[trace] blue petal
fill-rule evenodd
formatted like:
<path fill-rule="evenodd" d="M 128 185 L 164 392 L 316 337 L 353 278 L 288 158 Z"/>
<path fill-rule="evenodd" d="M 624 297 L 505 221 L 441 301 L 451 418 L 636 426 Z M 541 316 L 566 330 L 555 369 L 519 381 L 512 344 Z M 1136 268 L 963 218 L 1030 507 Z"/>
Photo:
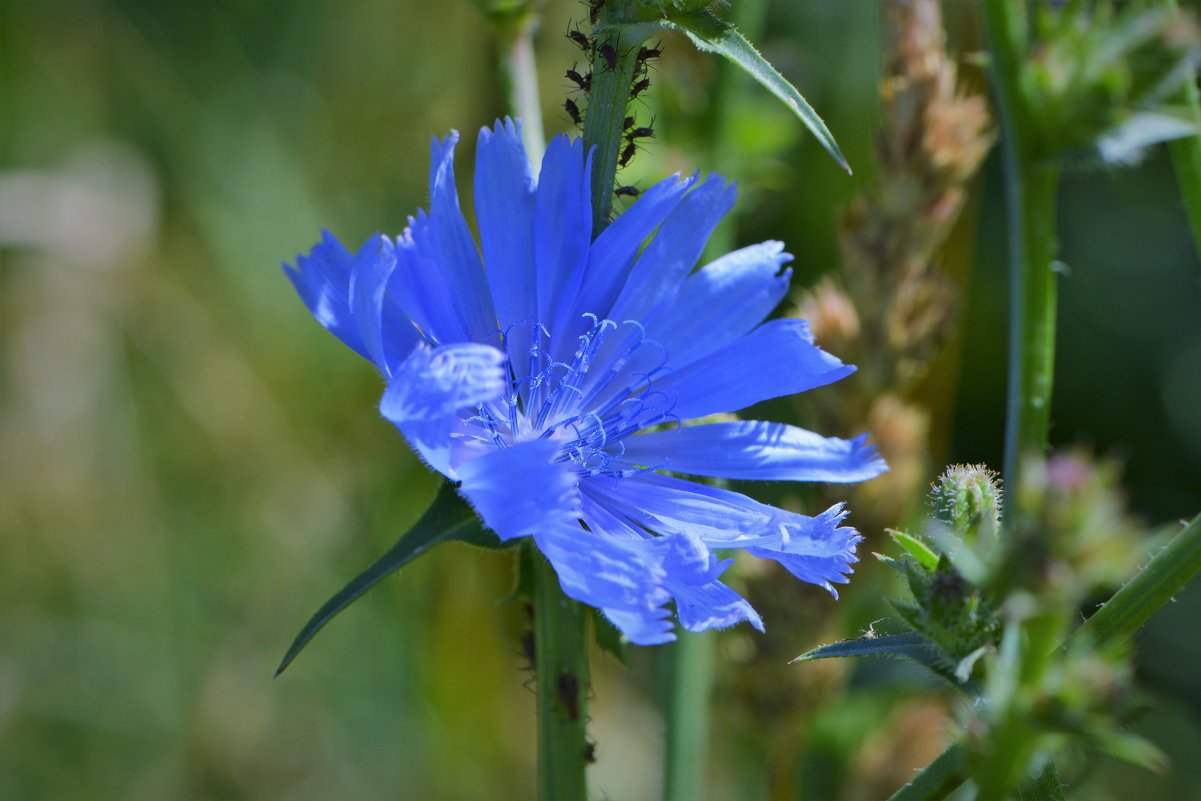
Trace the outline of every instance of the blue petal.
<path fill-rule="evenodd" d="M 538 527 L 534 534 L 536 545 L 554 567 L 563 590 L 568 596 L 599 609 L 633 642 L 640 645 L 658 644 L 675 639 L 668 610 L 662 607 L 671 598 L 662 586 L 663 568 L 659 565 L 653 542 L 625 540 L 586 530 L 578 526 L 550 526 Z"/>
<path fill-rule="evenodd" d="M 521 139 L 520 124 L 508 119 L 502 124 L 498 120 L 493 129 L 481 128 L 476 153 L 475 206 L 486 273 L 501 330 L 519 321 L 535 319 L 537 309 L 534 258 L 534 227 L 535 183 Z"/>
<path fill-rule="evenodd" d="M 454 302 L 460 311 L 470 340 L 478 342 L 498 342 L 496 316 L 480 258 L 460 208 L 454 176 L 453 163 L 454 148 L 459 136 L 454 130 L 444 141 L 434 139 L 431 146 L 431 160 L 430 181 L 431 195 L 428 233 L 432 236 L 429 246 L 439 268 L 446 273 Z"/>
<path fill-rule="evenodd" d="M 561 134 L 550 142 L 543 159 L 535 205 L 534 234 L 535 261 L 537 277 L 538 321 L 550 327 L 551 353 L 560 359 L 571 354 L 562 352 L 562 343 L 569 340 L 574 348 L 574 341 L 565 330 L 568 316 L 584 275 L 591 241 L 592 214 L 588 178 L 590 159 L 585 160 L 582 140 L 573 141 Z"/>
<path fill-rule="evenodd" d="M 720 576 L 731 562 L 719 562 L 702 540 L 687 529 L 667 536 L 652 537 L 606 504 L 587 493 L 590 482 L 584 485 L 584 518 L 592 531 L 627 541 L 641 541 L 644 548 L 653 549 L 655 559 L 662 569 L 662 584 L 676 601 L 677 611 L 682 626 L 690 631 L 724 628 L 745 620 L 763 631 L 762 620 L 750 604 L 733 590 L 719 581 Z"/>
<path fill-rule="evenodd" d="M 855 369 L 815 346 L 805 320 L 782 319 L 768 322 L 730 345 L 675 373 L 669 387 L 677 399 L 673 412 L 682 420 L 718 413 L 735 412 L 764 400 L 798 393 L 831 383 L 852 373 Z"/>
<path fill-rule="evenodd" d="M 864 481 L 883 473 L 888 468 L 864 435 L 851 440 L 824 437 L 797 427 L 776 423 L 756 421 L 741 421 L 663 430 L 625 439 L 624 461 L 634 464 L 651 466 L 675 472 L 732 479 L 757 480 L 806 481 L 841 483 Z"/>
<path fill-rule="evenodd" d="M 436 471 L 453 478 L 454 474 L 450 464 L 451 432 L 458 418 L 456 412 L 496 399 L 506 392 L 509 386 L 502 353 L 491 346 L 473 343 L 450 345 L 434 349 L 422 343 L 417 346 L 406 360 L 396 368 L 381 401 L 380 413 L 400 428 L 413 446 Z"/>
<path fill-rule="evenodd" d="M 308 309 L 320 324 L 365 358 L 375 361 L 362 340 L 350 306 L 350 283 L 355 267 L 356 258 L 328 231 L 323 231 L 323 241 L 315 245 L 307 256 L 297 256 L 296 269 L 283 264 L 285 272 Z"/>
<path fill-rule="evenodd" d="M 458 475 L 462 481 L 459 490 L 469 501 L 486 524 L 504 541 L 533 534 L 543 529 L 579 527 L 576 522 L 580 502 L 575 471 L 571 463 L 565 460 L 551 462 L 559 450 L 559 444 L 547 438 L 492 450 L 458 467 Z"/>
<path fill-rule="evenodd" d="M 432 245 L 434 239 L 429 216 L 419 209 L 415 217 L 410 217 L 408 226 L 396 240 L 397 265 L 388 284 L 388 292 L 419 328 L 427 339 L 439 345 L 472 341 L 470 329 L 456 300 L 457 296 L 450 282 L 450 276 L 442 267 Z"/>
<path fill-rule="evenodd" d="M 726 628 L 745 620 L 762 632 L 764 628 L 761 618 L 748 601 L 718 579 L 734 560 L 719 561 L 699 538 L 689 532 L 663 538 L 668 550 L 663 566 L 667 575 L 666 586 L 675 598 L 679 620 L 684 629 L 692 632 Z"/>
<path fill-rule="evenodd" d="M 407 317 L 391 298 L 386 297 L 387 283 L 397 263 L 394 245 L 389 239 L 377 234 L 364 245 L 355 258 L 355 269 L 351 272 L 349 292 L 352 312 L 364 347 L 386 378 L 408 356 L 421 337 Z"/>
<path fill-rule="evenodd" d="M 788 291 L 791 271 L 781 269 L 793 256 L 784 252 L 780 242 L 765 242 L 732 252 L 710 263 L 688 278 L 672 303 L 646 323 L 648 337 L 660 343 L 670 355 L 671 365 L 677 370 L 743 336 L 762 322 Z"/>
<path fill-rule="evenodd" d="M 744 545 L 751 555 L 776 561 L 798 579 L 821 586 L 837 598 L 838 594 L 833 584 L 846 584 L 853 563 L 857 561 L 855 554 L 857 544 L 863 539 L 854 528 L 839 526 L 846 515 L 842 504 L 837 504 L 814 518 L 781 511 L 773 520 L 763 537 L 763 545 Z"/>
<path fill-rule="evenodd" d="M 657 234 L 640 256 L 614 305 L 610 315 L 615 320 L 646 319 L 650 313 L 667 304 L 674 298 L 680 286 L 696 264 L 714 228 L 734 204 L 737 190 L 719 175 L 712 175 L 708 180 L 688 193 L 665 221 Z"/>
<path fill-rule="evenodd" d="M 647 473 L 611 482 L 597 481 L 588 483 L 585 489 L 592 498 L 602 498 L 605 505 L 647 529 L 667 534 L 692 533 L 713 549 L 744 549 L 756 556 L 777 561 L 799 578 L 834 592 L 832 583 L 845 583 L 860 537 L 854 529 L 839 526 L 845 515 L 840 504 L 816 517 L 809 517 L 761 504 L 741 494 L 653 473 Z"/>
<path fill-rule="evenodd" d="M 647 238 L 679 204 L 685 193 L 695 182 L 695 176 L 683 179 L 677 174 L 657 183 L 641 195 L 635 203 L 603 230 L 592 245 L 583 282 L 573 309 L 573 318 L 590 312 L 603 318 L 612 317 L 609 313 L 627 277 L 634 258 Z"/>

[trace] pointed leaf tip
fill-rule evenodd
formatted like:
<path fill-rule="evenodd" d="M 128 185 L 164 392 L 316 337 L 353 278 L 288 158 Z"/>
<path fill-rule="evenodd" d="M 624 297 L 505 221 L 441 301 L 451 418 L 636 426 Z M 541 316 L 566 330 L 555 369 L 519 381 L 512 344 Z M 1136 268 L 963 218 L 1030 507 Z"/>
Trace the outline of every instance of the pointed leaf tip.
<path fill-rule="evenodd" d="M 825 123 L 800 92 L 772 66 L 762 54 L 731 24 L 718 18 L 709 11 L 673 12 L 655 22 L 659 27 L 683 32 L 701 52 L 717 53 L 741 68 L 790 108 L 818 140 L 825 150 L 848 175 L 853 175 L 851 167 Z M 647 23 L 634 23 L 641 27 Z"/>
<path fill-rule="evenodd" d="M 459 541 L 485 548 L 496 549 L 507 547 L 492 533 L 484 529 L 474 511 L 458 494 L 450 483 L 444 483 L 435 497 L 420 519 L 387 551 L 324 604 L 303 627 L 292 643 L 274 674 L 277 678 L 323 627 L 342 611 L 360 598 L 381 581 L 436 545 L 448 541 Z"/>

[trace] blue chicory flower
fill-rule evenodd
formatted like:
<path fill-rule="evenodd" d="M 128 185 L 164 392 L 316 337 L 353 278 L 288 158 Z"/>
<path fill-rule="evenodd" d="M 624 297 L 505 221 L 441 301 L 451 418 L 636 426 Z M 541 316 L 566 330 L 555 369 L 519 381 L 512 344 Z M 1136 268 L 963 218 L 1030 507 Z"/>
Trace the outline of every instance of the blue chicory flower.
<path fill-rule="evenodd" d="M 687 631 L 726 627 L 744 620 L 763 630 L 757 611 L 720 578 L 730 563 L 713 552 L 740 549 L 778 562 L 798 578 L 829 589 L 846 581 L 860 535 L 843 523 L 841 504 L 812 518 L 762 504 L 741 494 L 666 474 L 753 480 L 855 482 L 876 476 L 887 468 L 865 437 L 842 441 L 772 422 L 736 421 L 686 426 L 683 421 L 739 410 L 766 399 L 798 393 L 836 381 L 855 370 L 816 347 L 805 320 L 764 320 L 788 291 L 790 257 L 776 241 L 745 247 L 693 271 L 712 230 L 734 203 L 735 188 L 722 178 L 670 177 L 651 187 L 593 241 L 589 189 L 590 161 L 581 142 L 560 136 L 549 145 L 535 182 L 516 125 L 508 120 L 480 133 L 476 156 L 475 205 L 480 237 L 478 250 L 459 206 L 453 171 L 456 132 L 432 145 L 430 212 L 419 211 L 396 241 L 376 234 L 354 255 L 329 234 L 287 273 L 316 320 L 376 366 L 387 382 L 380 409 L 429 465 L 449 479 L 502 541 L 530 536 L 552 564 L 567 595 L 601 610 L 635 644 L 654 644 L 674 640 L 669 601 Z"/>

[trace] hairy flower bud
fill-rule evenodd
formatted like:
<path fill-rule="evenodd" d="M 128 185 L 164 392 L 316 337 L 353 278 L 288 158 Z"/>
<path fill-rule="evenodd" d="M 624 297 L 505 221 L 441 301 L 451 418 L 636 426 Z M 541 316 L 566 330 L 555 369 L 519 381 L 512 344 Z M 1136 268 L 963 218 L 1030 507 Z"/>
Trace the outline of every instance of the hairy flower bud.
<path fill-rule="evenodd" d="M 957 536 L 966 541 L 973 541 L 981 531 L 991 535 L 999 529 L 1001 501 L 1001 489 L 997 473 L 982 465 L 954 465 L 945 471 L 932 488 L 932 507 L 937 518 L 950 526 Z"/>

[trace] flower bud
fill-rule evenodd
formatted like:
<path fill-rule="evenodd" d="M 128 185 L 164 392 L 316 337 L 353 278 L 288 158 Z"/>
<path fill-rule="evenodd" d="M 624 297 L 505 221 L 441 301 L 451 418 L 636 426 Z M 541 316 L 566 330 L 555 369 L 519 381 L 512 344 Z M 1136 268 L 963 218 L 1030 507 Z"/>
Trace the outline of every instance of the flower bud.
<path fill-rule="evenodd" d="M 950 526 L 958 537 L 969 542 L 976 538 L 977 533 L 995 534 L 998 529 L 1001 504 L 1001 489 L 997 473 L 982 465 L 956 465 L 948 468 L 932 487 L 932 507 L 937 518 Z"/>

